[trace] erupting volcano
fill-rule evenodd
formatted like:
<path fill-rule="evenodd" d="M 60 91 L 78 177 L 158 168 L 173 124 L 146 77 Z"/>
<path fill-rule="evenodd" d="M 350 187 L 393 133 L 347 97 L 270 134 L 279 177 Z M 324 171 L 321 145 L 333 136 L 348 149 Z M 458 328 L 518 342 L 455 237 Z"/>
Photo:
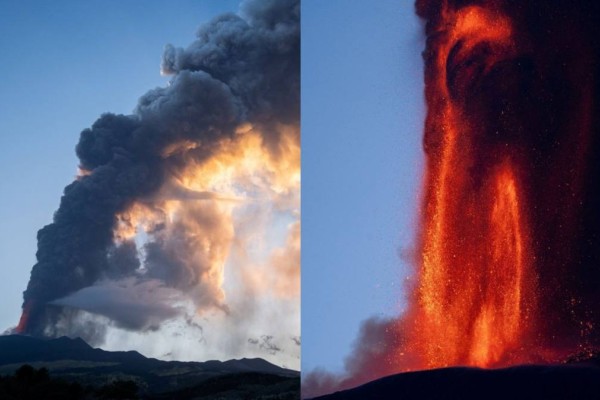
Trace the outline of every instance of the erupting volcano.
<path fill-rule="evenodd" d="M 421 231 L 419 237 L 421 255 L 412 307 L 401 329 L 408 330 L 406 349 L 419 360 L 409 369 L 464 365 L 492 367 L 534 362 L 556 362 L 568 354 L 591 350 L 600 340 L 598 308 L 600 292 L 599 234 L 597 173 L 598 169 L 598 7 L 587 1 L 528 1 L 517 4 L 509 1 L 417 1 L 417 12 L 427 20 L 427 45 L 424 53 L 427 112 L 424 141 L 427 169 L 425 173 Z"/>
<path fill-rule="evenodd" d="M 416 0 L 416 11 L 424 22 L 426 41 L 423 53 L 426 115 L 423 138 L 425 158 L 414 256 L 410 259 L 413 269 L 403 313 L 397 317 L 369 319 L 363 323 L 353 351 L 345 361 L 345 373 L 339 376 L 316 371 L 304 379 L 304 391 L 311 396 L 351 387 L 385 376 L 404 372 L 463 366 L 498 368 L 528 364 L 549 364 L 597 358 L 600 341 L 600 60 L 600 3 L 589 0 Z M 462 368 L 445 373 L 442 369 L 430 373 L 397 375 L 405 390 L 419 392 L 418 378 L 435 386 L 438 378 L 462 375 Z M 379 387 L 394 397 L 393 377 Z M 360 398 L 376 386 L 365 385 L 354 394 Z M 458 385 L 440 386 L 440 393 Z M 471 382 L 485 387 L 484 380 Z"/>
<path fill-rule="evenodd" d="M 162 74 L 173 76 L 167 86 L 153 89 L 141 97 L 133 115 L 103 114 L 90 128 L 83 130 L 76 148 L 80 170 L 74 181 L 67 186 L 52 222 L 38 232 L 37 260 L 24 296 L 23 312 L 15 333 L 46 337 L 79 336 L 92 344 L 137 345 L 146 341 L 149 348 L 177 359 L 259 356 L 292 366 L 299 364 L 300 184 L 299 72 L 300 20 L 299 0 L 267 2 L 250 0 L 241 4 L 239 14 L 227 13 L 200 27 L 196 39 L 187 49 L 166 46 L 161 65 Z M 177 337 L 160 350 L 158 331 L 164 328 L 163 337 Z"/>

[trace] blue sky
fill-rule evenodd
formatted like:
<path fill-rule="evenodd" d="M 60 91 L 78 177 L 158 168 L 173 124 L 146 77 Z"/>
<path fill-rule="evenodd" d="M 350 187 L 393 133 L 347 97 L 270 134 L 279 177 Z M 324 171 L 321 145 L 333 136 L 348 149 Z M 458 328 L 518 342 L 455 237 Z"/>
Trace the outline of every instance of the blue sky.
<path fill-rule="evenodd" d="M 2 55 L 0 93 L 0 190 L 2 197 L 0 212 L 0 289 L 2 300 L 0 308 L 0 331 L 17 324 L 20 315 L 21 293 L 26 287 L 31 268 L 35 261 L 37 230 L 50 222 L 59 202 L 64 186 L 74 179 L 78 162 L 74 150 L 80 131 L 89 126 L 104 112 L 131 113 L 141 95 L 153 87 L 165 85 L 169 79 L 158 74 L 164 44 L 171 43 L 177 46 L 186 46 L 191 43 L 200 24 L 225 11 L 237 11 L 239 0 L 197 1 L 190 0 L 166 1 L 71 0 L 58 2 L 42 1 L 0 1 L 0 51 Z"/>
<path fill-rule="evenodd" d="M 327 0 L 304 0 L 302 4 L 302 371 L 320 367 L 339 372 L 363 321 L 373 315 L 397 315 L 403 307 L 403 282 L 411 270 L 398 253 L 410 251 L 413 240 L 422 164 L 421 140 L 424 111 L 421 53 L 424 46 L 419 19 L 414 16 L 412 0 Z"/>

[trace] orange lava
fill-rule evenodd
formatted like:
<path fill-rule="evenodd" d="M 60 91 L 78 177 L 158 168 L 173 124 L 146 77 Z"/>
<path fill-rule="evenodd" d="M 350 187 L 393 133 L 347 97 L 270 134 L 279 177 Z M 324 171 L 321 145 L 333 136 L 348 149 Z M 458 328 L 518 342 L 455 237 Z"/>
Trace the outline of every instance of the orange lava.
<path fill-rule="evenodd" d="M 26 330 L 29 319 L 29 315 L 32 307 L 31 302 L 29 302 L 24 305 L 21 316 L 19 322 L 14 331 L 15 333 L 20 334 L 24 333 Z"/>
<path fill-rule="evenodd" d="M 481 127 L 472 124 L 449 87 L 447 65 L 449 58 L 461 61 L 462 80 L 467 83 L 473 73 L 472 63 L 464 62 L 475 47 L 484 45 L 491 50 L 478 59 L 478 66 L 484 72 L 504 57 L 509 57 L 513 50 L 510 21 L 488 9 L 472 6 L 453 13 L 444 10 L 442 17 L 447 21 L 434 40 L 439 41 L 431 69 L 426 75 L 426 93 L 429 109 L 426 125 L 425 145 L 428 157 L 421 238 L 421 261 L 415 301 L 417 306 L 411 315 L 416 326 L 409 342 L 418 354 L 422 368 L 464 365 L 487 367 L 497 366 L 515 361 L 533 322 L 531 316 L 535 307 L 533 261 L 533 252 L 529 241 L 529 228 L 525 216 L 518 162 L 512 155 L 499 149 L 483 172 L 475 159 L 472 141 Z"/>

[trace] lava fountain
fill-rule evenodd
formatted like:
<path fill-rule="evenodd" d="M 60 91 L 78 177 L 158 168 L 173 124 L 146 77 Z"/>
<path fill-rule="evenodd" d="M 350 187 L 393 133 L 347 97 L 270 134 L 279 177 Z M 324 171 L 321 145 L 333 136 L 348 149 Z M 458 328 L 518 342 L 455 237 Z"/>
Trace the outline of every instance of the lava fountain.
<path fill-rule="evenodd" d="M 551 363 L 597 355 L 600 348 L 600 236 L 600 102 L 600 3 L 589 0 L 416 0 L 416 12 L 425 21 L 424 80 L 427 112 L 423 140 L 425 163 L 413 273 L 406 310 L 399 317 L 369 319 L 363 322 L 352 353 L 345 359 L 345 372 L 339 375 L 316 371 L 303 378 L 303 394 L 317 395 L 347 389 L 384 376 L 409 371 L 461 365 L 494 368 L 518 364 Z"/>
<path fill-rule="evenodd" d="M 463 365 L 495 367 L 519 363 L 556 361 L 568 354 L 597 347 L 599 339 L 597 308 L 600 289 L 598 248 L 599 240 L 597 173 L 599 169 L 593 157 L 598 147 L 596 97 L 598 61 L 598 7 L 584 1 L 568 2 L 452 1 L 417 1 L 417 12 L 426 19 L 427 46 L 424 53 L 427 112 L 424 139 L 426 165 L 419 246 L 421 254 L 411 308 L 402 324 L 402 330 L 408 325 L 408 347 L 418 360 L 410 369 Z"/>

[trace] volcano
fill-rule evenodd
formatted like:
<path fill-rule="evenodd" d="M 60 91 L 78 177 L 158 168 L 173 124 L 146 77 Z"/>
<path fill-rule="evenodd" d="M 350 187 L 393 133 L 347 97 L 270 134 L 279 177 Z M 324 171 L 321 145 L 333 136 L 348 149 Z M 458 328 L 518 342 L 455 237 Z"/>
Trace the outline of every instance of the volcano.
<path fill-rule="evenodd" d="M 146 399 L 199 398 L 238 398 L 243 395 L 255 398 L 269 398 L 275 394 L 287 399 L 297 398 L 299 391 L 299 371 L 282 368 L 261 359 L 243 359 L 223 361 L 188 362 L 164 361 L 146 357 L 135 351 L 119 352 L 111 352 L 92 347 L 80 338 L 63 337 L 54 339 L 44 339 L 20 335 L 0 336 L 0 375 L 5 376 L 13 373 L 25 364 L 30 365 L 35 368 L 46 368 L 51 376 L 82 385 L 95 387 L 118 381 L 134 381 L 139 388 L 139 395 Z"/>
<path fill-rule="evenodd" d="M 550 365 L 538 366 L 518 366 L 495 370 L 460 367 L 455 367 L 397 374 L 379 379 L 354 388 L 315 398 L 312 400 L 319 400 L 406 399 L 455 399 L 459 400 L 482 399 L 500 400 L 509 399 L 549 400 L 588 399 L 597 398 L 600 388 L 600 366 L 591 364 L 565 366 Z"/>
<path fill-rule="evenodd" d="M 426 44 L 423 53 L 426 114 L 422 141 L 425 158 L 413 268 L 407 303 L 401 315 L 383 320 L 373 318 L 364 322 L 354 351 L 345 361 L 345 375 L 316 372 L 306 378 L 306 397 L 348 388 L 385 376 L 392 376 L 355 390 L 365 398 L 401 397 L 412 398 L 489 398 L 499 393 L 498 398 L 564 398 L 597 397 L 597 367 L 554 367 L 577 354 L 594 355 L 600 345 L 600 159 L 600 4 L 590 0 L 532 0 L 416 0 L 416 12 L 424 21 Z M 551 390 L 530 389 L 526 397 L 508 389 L 530 379 Z M 565 391 L 558 390 L 555 381 L 565 385 Z"/>

